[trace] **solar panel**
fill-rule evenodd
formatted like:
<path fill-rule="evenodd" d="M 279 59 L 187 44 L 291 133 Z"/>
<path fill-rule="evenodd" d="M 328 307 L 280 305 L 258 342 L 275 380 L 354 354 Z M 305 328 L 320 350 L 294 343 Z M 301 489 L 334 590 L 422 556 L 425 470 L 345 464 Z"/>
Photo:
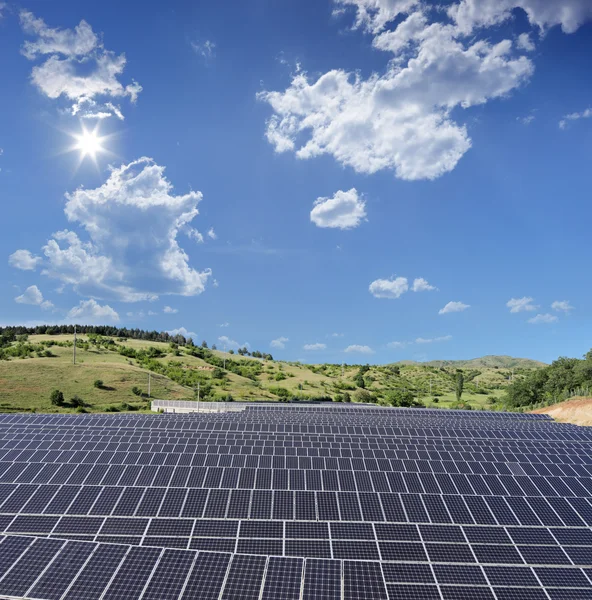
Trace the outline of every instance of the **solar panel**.
<path fill-rule="evenodd" d="M 238 412 L 162 415 L 0 415 L 0 530 L 11 534 L 0 543 L 0 584 L 20 590 L 15 573 L 37 574 L 26 591 L 71 598 L 126 597 L 241 597 L 240 580 L 244 578 L 253 597 L 380 597 L 401 598 L 553 598 L 563 589 L 577 597 L 592 591 L 592 580 L 585 570 L 592 562 L 592 466 L 589 430 L 528 415 L 479 412 L 389 409 L 355 406 L 241 405 Z M 26 549 L 45 542 L 60 544 L 37 559 Z M 76 557 L 61 570 L 60 556 Z M 35 540 L 18 534 L 57 538 Z"/>

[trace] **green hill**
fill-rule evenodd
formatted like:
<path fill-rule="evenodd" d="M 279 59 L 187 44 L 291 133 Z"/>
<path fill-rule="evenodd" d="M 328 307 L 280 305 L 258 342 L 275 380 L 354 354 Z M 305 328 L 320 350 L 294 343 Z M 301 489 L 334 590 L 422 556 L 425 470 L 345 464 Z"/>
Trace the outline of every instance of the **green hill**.
<path fill-rule="evenodd" d="M 84 411 L 149 410 L 148 383 L 150 378 L 151 397 L 162 399 L 194 399 L 198 385 L 201 400 L 261 400 L 322 399 L 340 401 L 386 402 L 390 394 L 402 392 L 428 407 L 450 407 L 455 401 L 455 380 L 457 369 L 462 369 L 465 377 L 464 401 L 474 408 L 495 408 L 511 377 L 519 378 L 542 363 L 508 357 L 486 357 L 469 361 L 435 361 L 424 364 L 411 363 L 372 366 L 325 364 L 310 365 L 237 355 L 188 345 L 102 336 L 91 334 L 78 336 L 76 365 L 72 363 L 73 335 L 43 335 L 21 336 L 0 350 L 0 411 L 75 411 L 72 398 L 77 395 L 84 404 Z M 55 389 L 62 391 L 65 399 L 64 406 L 51 405 L 50 394 Z"/>
<path fill-rule="evenodd" d="M 522 358 L 516 358 L 509 356 L 504 356 L 489 355 L 483 357 L 466 360 L 436 360 L 427 362 L 419 363 L 412 361 L 403 361 L 395 364 L 420 364 L 424 366 L 464 368 L 493 368 L 512 369 L 521 368 L 525 369 L 540 368 L 546 366 L 546 364 L 535 360 Z"/>

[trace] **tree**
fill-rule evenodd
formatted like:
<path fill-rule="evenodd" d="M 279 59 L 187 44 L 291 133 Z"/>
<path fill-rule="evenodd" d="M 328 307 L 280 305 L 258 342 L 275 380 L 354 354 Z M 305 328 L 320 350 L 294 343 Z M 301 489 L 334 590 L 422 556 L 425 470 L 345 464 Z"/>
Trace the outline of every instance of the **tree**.
<path fill-rule="evenodd" d="M 52 405 L 57 406 L 63 406 L 64 404 L 64 397 L 63 393 L 59 390 L 56 389 L 51 392 L 50 397 L 50 401 Z"/>
<path fill-rule="evenodd" d="M 80 407 L 84 407 L 85 403 L 81 397 L 77 395 L 74 395 L 71 399 L 70 403 L 72 407 L 78 408 Z"/>
<path fill-rule="evenodd" d="M 98 389 L 100 389 L 104 387 L 104 383 L 103 380 L 99 379 L 97 379 L 93 382 L 93 386 Z"/>
<path fill-rule="evenodd" d="M 217 348 L 216 344 L 213 344 L 211 349 L 213 350 L 217 350 Z"/>
<path fill-rule="evenodd" d="M 464 385 L 464 377 L 463 373 L 459 371 L 456 376 L 456 386 L 455 390 L 457 402 L 460 402 L 463 393 Z"/>
<path fill-rule="evenodd" d="M 363 403 L 375 403 L 376 400 L 372 393 L 364 389 L 358 389 L 354 394 L 356 402 Z"/>
<path fill-rule="evenodd" d="M 343 395 L 343 402 L 348 403 L 352 402 L 351 401 L 351 395 L 348 393 L 350 392 L 345 391 Z"/>
<path fill-rule="evenodd" d="M 363 375 L 359 372 L 354 378 L 354 382 L 356 386 L 360 388 L 365 389 L 365 383 Z"/>
<path fill-rule="evenodd" d="M 201 344 L 201 347 L 204 348 L 208 348 L 208 345 L 206 340 L 203 340 Z"/>
<path fill-rule="evenodd" d="M 409 407 L 413 406 L 414 402 L 414 396 L 412 392 L 405 389 L 397 389 L 388 392 L 385 397 L 385 402 L 389 405 L 395 407 Z"/>

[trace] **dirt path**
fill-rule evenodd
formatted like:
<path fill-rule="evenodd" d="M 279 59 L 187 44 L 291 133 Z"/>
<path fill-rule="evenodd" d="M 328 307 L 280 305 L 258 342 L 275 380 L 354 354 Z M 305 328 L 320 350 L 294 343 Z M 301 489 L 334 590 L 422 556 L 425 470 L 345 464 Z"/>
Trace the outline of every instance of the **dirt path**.
<path fill-rule="evenodd" d="M 578 397 L 558 404 L 532 411 L 534 413 L 543 414 L 547 414 L 558 421 L 572 423 L 585 426 L 592 426 L 592 398 L 582 398 Z"/>

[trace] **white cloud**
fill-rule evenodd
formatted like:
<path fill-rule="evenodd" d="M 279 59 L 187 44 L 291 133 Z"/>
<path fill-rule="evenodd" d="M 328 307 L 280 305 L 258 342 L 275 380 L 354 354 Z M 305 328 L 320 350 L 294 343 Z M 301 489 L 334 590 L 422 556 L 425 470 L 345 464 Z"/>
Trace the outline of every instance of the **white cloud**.
<path fill-rule="evenodd" d="M 158 313 L 154 311 L 150 310 L 147 312 L 148 316 L 154 316 L 158 315 Z"/>
<path fill-rule="evenodd" d="M 166 306 L 163 308 L 163 312 L 169 314 L 174 314 L 178 313 L 178 309 L 170 307 L 171 306 Z"/>
<path fill-rule="evenodd" d="M 549 324 L 558 321 L 558 317 L 554 315 L 546 313 L 548 314 L 538 314 L 534 317 L 528 319 L 528 323 L 535 324 L 543 324 L 541 323 Z"/>
<path fill-rule="evenodd" d="M 28 287 L 22 295 L 16 297 L 15 300 L 18 303 L 30 305 L 40 306 L 42 309 L 47 310 L 53 308 L 54 306 L 50 301 L 44 300 L 42 293 L 36 285 L 33 285 Z"/>
<path fill-rule="evenodd" d="M 207 235 L 210 239 L 215 240 L 217 239 L 217 235 L 215 232 L 213 227 L 212 227 L 208 230 Z"/>
<path fill-rule="evenodd" d="M 10 266 L 23 270 L 34 270 L 41 264 L 43 260 L 41 257 L 33 255 L 29 250 L 20 249 L 10 255 L 8 261 Z"/>
<path fill-rule="evenodd" d="M 472 107 L 506 95 L 528 80 L 533 71 L 533 63 L 525 56 L 518 56 L 510 39 L 494 44 L 485 39 L 467 38 L 455 23 L 431 22 L 422 13 L 411 15 L 394 30 L 376 34 L 373 46 L 391 53 L 391 61 L 382 74 L 374 74 L 365 79 L 358 73 L 333 70 L 323 74 L 315 81 L 310 81 L 305 71 L 296 73 L 286 91 L 261 92 L 257 97 L 270 105 L 273 113 L 267 124 L 266 136 L 277 152 L 294 152 L 299 159 L 307 159 L 325 154 L 332 155 L 340 164 L 349 166 L 359 173 L 373 173 L 386 169 L 394 171 L 396 177 L 407 180 L 434 179 L 452 170 L 471 145 L 466 127 L 452 119 L 453 109 Z M 341 2 L 358 6 L 358 25 L 364 24 L 376 33 L 401 11 L 409 11 L 419 3 L 403 0 L 345 0 Z"/>
<path fill-rule="evenodd" d="M 118 55 L 105 49 L 101 39 L 84 19 L 73 30 L 63 29 L 53 29 L 47 26 L 43 20 L 35 17 L 30 11 L 21 11 L 20 16 L 21 25 L 26 34 L 36 37 L 35 41 L 26 41 L 22 49 L 23 55 L 31 61 L 48 56 L 42 64 L 33 67 L 31 77 L 32 81 L 44 95 L 52 99 L 64 96 L 71 105 L 70 110 L 73 115 L 93 118 L 101 118 L 113 114 L 123 119 L 120 109 L 111 103 L 111 99 L 128 97 L 133 104 L 143 88 L 135 81 L 125 86 L 118 79 L 123 72 L 126 64 L 125 54 Z"/>
<path fill-rule="evenodd" d="M 193 41 L 190 42 L 190 44 L 195 53 L 202 57 L 208 64 L 216 55 L 215 53 L 216 45 L 215 43 L 209 40 L 205 40 L 205 42 L 201 43 Z"/>
<path fill-rule="evenodd" d="M 518 36 L 517 43 L 517 47 L 528 52 L 534 51 L 536 46 L 532 40 L 530 33 L 523 33 Z"/>
<path fill-rule="evenodd" d="M 439 314 L 445 314 L 449 313 L 462 312 L 471 307 L 468 305 L 458 301 L 451 301 L 443 307 L 443 308 L 439 310 Z"/>
<path fill-rule="evenodd" d="M 270 342 L 270 346 L 273 348 L 280 349 L 285 349 L 285 345 L 289 340 L 289 338 L 285 337 L 280 337 L 276 339 L 275 339 Z"/>
<path fill-rule="evenodd" d="M 536 119 L 535 115 L 531 114 L 524 117 L 517 117 L 517 121 L 518 121 L 524 125 L 529 125 Z"/>
<path fill-rule="evenodd" d="M 570 303 L 569 301 L 565 300 L 563 301 L 554 301 L 551 306 L 551 307 L 554 311 L 561 312 L 569 313 L 570 311 L 574 309 L 574 308 Z"/>
<path fill-rule="evenodd" d="M 344 337 L 344 334 L 342 333 L 335 332 L 329 335 L 331 336 L 328 337 L 337 338 Z"/>
<path fill-rule="evenodd" d="M 75 232 L 67 230 L 55 233 L 44 247 L 44 274 L 72 285 L 82 295 L 100 298 L 113 298 L 128 302 L 154 299 L 161 295 L 173 294 L 191 296 L 202 293 L 211 274 L 209 268 L 199 273 L 189 265 L 189 257 L 177 242 L 177 235 L 198 213 L 197 206 L 202 197 L 202 193 L 192 191 L 183 195 L 173 195 L 173 187 L 164 175 L 164 169 L 148 158 L 142 158 L 112 170 L 106 182 L 96 189 L 80 188 L 66 195 L 65 213 L 69 221 L 79 223 L 88 233 L 91 241 L 83 242 Z"/>
<path fill-rule="evenodd" d="M 195 229 L 190 227 L 186 227 L 183 231 L 189 238 L 194 240 L 198 243 L 204 243 L 204 237 L 202 233 Z"/>
<path fill-rule="evenodd" d="M 416 278 L 413 283 L 412 290 L 414 292 L 431 291 L 438 290 L 438 288 L 429 284 L 427 280 L 423 278 Z"/>
<path fill-rule="evenodd" d="M 416 338 L 415 343 L 418 344 L 428 344 L 448 341 L 452 340 L 452 336 L 450 335 L 445 335 L 447 336 L 443 336 L 432 338 L 422 338 L 420 337 Z"/>
<path fill-rule="evenodd" d="M 566 129 L 569 122 L 576 121 L 582 119 L 586 119 L 592 117 L 592 108 L 588 108 L 583 111 L 571 113 L 566 115 L 560 120 L 559 125 L 560 129 Z"/>
<path fill-rule="evenodd" d="M 325 350 L 326 348 L 326 344 L 322 343 L 315 343 L 311 344 L 307 344 L 302 347 L 306 351 L 310 351 Z"/>
<path fill-rule="evenodd" d="M 403 294 L 407 292 L 409 288 L 407 278 L 403 277 L 395 277 L 397 278 L 385 279 L 379 279 L 372 282 L 369 287 L 370 293 L 377 298 L 397 299 Z"/>
<path fill-rule="evenodd" d="M 347 191 L 338 190 L 333 197 L 319 197 L 314 203 L 313 208 L 310 213 L 310 218 L 313 223 L 319 227 L 324 228 L 337 228 L 345 230 L 357 227 L 366 218 L 365 202 L 354 187 Z"/>
<path fill-rule="evenodd" d="M 78 306 L 73 307 L 67 314 L 67 320 L 81 324 L 105 324 L 111 322 L 119 322 L 119 315 L 113 308 L 108 305 L 101 306 L 93 299 L 81 301 Z"/>
<path fill-rule="evenodd" d="M 168 335 L 174 336 L 181 335 L 186 338 L 190 338 L 194 340 L 198 338 L 197 333 L 190 331 L 183 327 L 182 327 L 167 331 Z"/>
<path fill-rule="evenodd" d="M 530 23 L 543 31 L 558 24 L 565 33 L 574 33 L 583 23 L 592 18 L 592 4 L 587 0 L 560 0 L 556 1 L 542 0 L 462 0 L 461 2 L 452 4 L 448 10 L 448 13 L 465 33 L 470 34 L 475 28 L 488 27 L 499 24 L 511 18 L 513 8 L 520 8 L 525 11 Z"/>
<path fill-rule="evenodd" d="M 223 328 L 227 328 L 231 325 L 230 324 L 229 322 L 226 322 L 219 324 L 219 327 Z"/>
<path fill-rule="evenodd" d="M 345 348 L 344 352 L 349 353 L 374 354 L 374 350 L 370 347 L 366 345 L 359 345 L 353 344 L 355 345 L 349 345 L 349 346 Z"/>
<path fill-rule="evenodd" d="M 334 0 L 337 5 L 343 7 L 356 7 L 356 21 L 354 27 L 362 27 L 373 32 L 377 32 L 383 29 L 387 23 L 391 22 L 401 14 L 408 12 L 418 5 L 418 0 Z"/>
<path fill-rule="evenodd" d="M 394 341 L 392 342 L 387 343 L 387 347 L 393 349 L 401 349 L 406 347 L 408 342 Z"/>
<path fill-rule="evenodd" d="M 220 343 L 224 344 L 227 348 L 237 349 L 241 347 L 245 347 L 249 348 L 250 346 L 251 345 L 247 342 L 243 343 L 245 344 L 240 344 L 236 341 L 231 339 L 227 336 L 220 336 L 218 339 Z"/>
<path fill-rule="evenodd" d="M 511 313 L 517 313 L 525 311 L 536 311 L 539 307 L 533 304 L 534 300 L 532 297 L 523 297 L 521 298 L 513 298 L 508 301 L 506 305 L 510 310 Z"/>

